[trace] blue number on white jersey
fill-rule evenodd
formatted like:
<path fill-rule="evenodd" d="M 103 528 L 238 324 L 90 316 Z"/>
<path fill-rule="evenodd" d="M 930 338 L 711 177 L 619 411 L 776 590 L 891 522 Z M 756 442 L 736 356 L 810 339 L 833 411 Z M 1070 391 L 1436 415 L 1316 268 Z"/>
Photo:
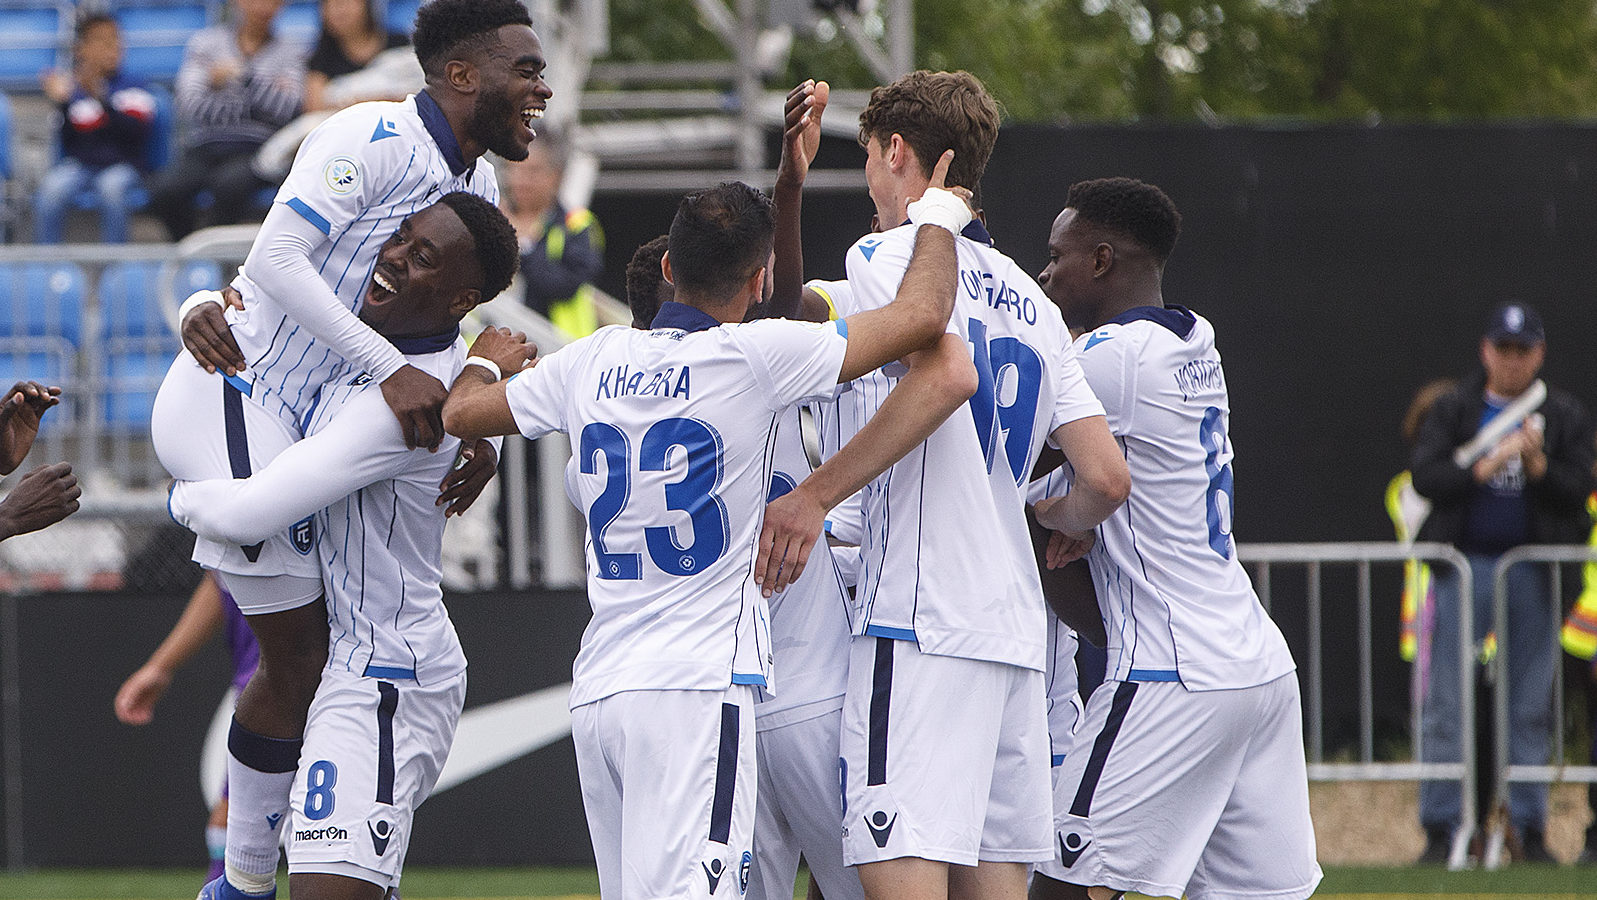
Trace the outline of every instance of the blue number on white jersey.
<path fill-rule="evenodd" d="M 992 472 L 1001 442 L 1011 473 L 1018 485 L 1031 474 L 1026 471 L 1043 374 L 1043 359 L 1034 349 L 1015 337 L 1003 336 L 988 341 L 986 323 L 972 316 L 969 320 L 969 339 L 973 346 L 975 367 L 978 375 L 978 388 L 969 401 L 979 441 L 982 445 L 988 472 Z"/>
<path fill-rule="evenodd" d="M 1233 477 L 1227 440 L 1228 428 L 1225 415 L 1218 407 L 1207 407 L 1204 413 L 1199 436 L 1200 442 L 1206 452 L 1205 466 L 1209 481 L 1205 505 L 1208 530 L 1208 541 L 1211 548 L 1224 559 L 1230 559 L 1232 549 Z"/>
<path fill-rule="evenodd" d="M 688 512 L 692 525 L 693 543 L 682 547 L 674 526 L 648 526 L 643 530 L 650 559 L 663 573 L 690 577 L 718 560 L 728 549 L 730 528 L 726 506 L 717 493 L 723 474 L 721 437 L 711 426 L 693 418 L 668 418 L 652 424 L 640 442 L 638 466 L 640 471 L 668 471 L 672 447 L 685 450 L 687 464 L 684 479 L 664 486 L 666 509 Z M 584 428 L 580 436 L 581 472 L 597 475 L 596 460 L 602 453 L 606 462 L 606 486 L 590 507 L 588 518 L 599 578 L 607 580 L 641 580 L 641 554 L 610 552 L 605 545 L 605 531 L 620 516 L 631 498 L 631 449 L 625 432 L 609 423 L 591 423 Z"/>

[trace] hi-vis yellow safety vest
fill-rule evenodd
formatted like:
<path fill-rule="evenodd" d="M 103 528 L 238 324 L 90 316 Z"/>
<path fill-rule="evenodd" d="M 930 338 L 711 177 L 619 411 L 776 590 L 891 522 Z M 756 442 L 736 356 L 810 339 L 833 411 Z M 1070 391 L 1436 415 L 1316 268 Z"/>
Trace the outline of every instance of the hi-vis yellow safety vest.
<path fill-rule="evenodd" d="M 1412 662 L 1417 658 L 1422 627 L 1435 601 L 1433 575 L 1430 566 L 1415 557 L 1404 561 L 1404 584 L 1401 605 L 1400 656 L 1405 661 Z M 1410 544 L 1415 541 L 1420 526 L 1429 510 L 1428 502 L 1421 511 L 1415 509 L 1411 472 L 1403 471 L 1390 481 L 1386 490 L 1385 504 L 1399 543 Z M 1486 662 L 1493 658 L 1497 650 L 1496 634 L 1493 630 L 1487 634 L 1480 646 L 1480 662 Z M 1597 577 L 1597 569 L 1588 564 L 1588 592 L 1597 592 L 1597 588 L 1591 587 Z M 1597 613 L 1597 598 L 1593 599 L 1593 611 Z M 1597 627 L 1597 617 L 1593 617 L 1594 627 Z"/>
<path fill-rule="evenodd" d="M 549 320 L 573 339 L 587 336 L 598 328 L 597 312 L 591 285 L 583 284 L 571 297 L 550 301 Z M 602 247 L 603 238 L 595 217 L 587 208 L 568 211 L 562 224 L 550 227 L 545 236 L 546 254 L 551 261 L 560 261 L 564 255 L 567 234 L 579 234 L 586 229 L 595 229 L 591 239 Z"/>
<path fill-rule="evenodd" d="M 1583 566 L 1583 590 L 1561 630 L 1560 639 L 1563 649 L 1575 657 L 1591 660 L 1597 655 L 1597 563 L 1589 562 Z M 1587 499 L 1587 511 L 1597 523 L 1597 492 Z M 1589 546 L 1597 547 L 1597 525 L 1596 523 L 1588 540 Z"/>

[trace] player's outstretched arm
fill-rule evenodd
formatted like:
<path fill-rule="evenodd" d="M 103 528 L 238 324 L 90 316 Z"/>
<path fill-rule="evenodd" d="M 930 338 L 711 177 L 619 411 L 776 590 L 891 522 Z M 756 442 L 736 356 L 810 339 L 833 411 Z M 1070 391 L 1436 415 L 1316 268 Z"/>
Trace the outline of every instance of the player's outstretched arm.
<path fill-rule="evenodd" d="M 810 551 L 821 530 L 827 512 L 876 477 L 928 437 L 977 390 L 977 375 L 965 345 L 958 335 L 945 333 L 934 346 L 905 358 L 910 371 L 899 381 L 877 412 L 844 447 L 792 491 L 766 506 L 754 575 L 766 597 L 781 591 L 801 575 Z"/>
<path fill-rule="evenodd" d="M 220 589 L 213 574 L 208 572 L 197 586 L 179 619 L 171 631 L 145 663 L 122 684 L 114 699 L 114 711 L 118 720 L 128 725 L 146 725 L 153 719 L 154 707 L 169 686 L 176 671 L 189 661 L 218 631 L 224 619 Z"/>
<path fill-rule="evenodd" d="M 270 210 L 244 265 L 249 277 L 276 300 L 291 319 L 334 348 L 344 359 L 358 365 L 380 383 L 383 397 L 398 420 L 408 447 L 436 448 L 444 433 L 439 412 L 448 393 L 437 379 L 408 364 L 398 350 L 344 305 L 317 272 L 310 255 L 326 243 L 326 235 L 314 224 L 286 205 L 279 202 Z"/>
<path fill-rule="evenodd" d="M 1043 500 L 1034 506 L 1037 519 L 1042 526 L 1079 540 L 1108 517 L 1125 502 L 1131 488 L 1129 471 L 1119 447 L 1108 427 L 1106 417 L 1099 414 L 1075 420 L 1056 427 L 1051 437 L 1064 453 L 1074 471 L 1071 489 L 1065 496 Z M 1051 553 L 1050 565 L 1063 557 Z"/>
<path fill-rule="evenodd" d="M 31 449 L 46 411 L 59 403 L 61 387 L 46 386 L 34 381 L 17 382 L 6 395 L 0 406 L 0 475 L 10 474 L 18 467 Z"/>
<path fill-rule="evenodd" d="M 527 343 L 524 334 L 501 328 L 487 328 L 472 345 L 471 358 L 452 386 L 443 410 L 444 428 L 466 442 L 492 436 L 516 434 L 518 430 L 506 393 L 507 378 L 521 371 L 536 354 L 536 346 Z"/>
<path fill-rule="evenodd" d="M 69 463 L 62 462 L 51 465 L 38 467 L 27 474 L 0 503 L 0 540 L 39 530 L 60 521 L 78 510 L 81 490 Z"/>

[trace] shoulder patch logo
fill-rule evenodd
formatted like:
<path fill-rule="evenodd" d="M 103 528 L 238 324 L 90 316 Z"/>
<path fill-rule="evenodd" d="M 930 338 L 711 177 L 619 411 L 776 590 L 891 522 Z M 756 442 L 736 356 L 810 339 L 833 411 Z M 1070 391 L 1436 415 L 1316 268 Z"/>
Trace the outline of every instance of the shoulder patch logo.
<path fill-rule="evenodd" d="M 338 195 L 346 195 L 352 192 L 358 187 L 361 177 L 361 172 L 357 163 L 349 157 L 336 157 L 328 162 L 324 168 L 324 180 L 329 190 Z"/>
<path fill-rule="evenodd" d="M 1090 350 L 1093 346 L 1111 339 L 1114 336 L 1104 331 L 1098 331 L 1089 336 L 1083 347 L 1083 352 Z"/>
<path fill-rule="evenodd" d="M 874 253 L 880 244 L 879 240 L 874 239 L 859 243 L 860 250 L 867 261 L 871 260 Z"/>
<path fill-rule="evenodd" d="M 387 138 L 400 136 L 399 135 L 393 123 L 385 119 L 379 118 L 377 125 L 369 141 L 369 142 L 376 142 Z"/>

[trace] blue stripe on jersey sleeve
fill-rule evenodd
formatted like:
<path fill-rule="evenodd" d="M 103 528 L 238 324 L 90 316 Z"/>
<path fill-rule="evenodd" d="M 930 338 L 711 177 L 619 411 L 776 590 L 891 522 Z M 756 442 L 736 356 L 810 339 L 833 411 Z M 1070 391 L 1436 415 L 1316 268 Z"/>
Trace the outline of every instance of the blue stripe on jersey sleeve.
<path fill-rule="evenodd" d="M 846 339 L 848 336 L 848 326 L 845 318 L 838 318 L 834 320 L 836 331 Z"/>
<path fill-rule="evenodd" d="M 326 235 L 330 235 L 331 226 L 329 221 L 314 210 L 300 198 L 293 197 L 286 201 L 287 206 L 299 214 Z"/>
<path fill-rule="evenodd" d="M 896 640 L 917 640 L 917 636 L 913 629 L 907 629 L 873 624 L 866 627 L 865 631 L 866 635 Z"/>
<path fill-rule="evenodd" d="M 1127 681 L 1138 682 L 1181 682 L 1179 672 L 1175 670 L 1133 668 L 1128 672 Z"/>
<path fill-rule="evenodd" d="M 765 687 L 767 683 L 763 674 L 757 673 L 734 673 L 731 677 L 731 684 L 738 685 L 755 685 Z"/>

